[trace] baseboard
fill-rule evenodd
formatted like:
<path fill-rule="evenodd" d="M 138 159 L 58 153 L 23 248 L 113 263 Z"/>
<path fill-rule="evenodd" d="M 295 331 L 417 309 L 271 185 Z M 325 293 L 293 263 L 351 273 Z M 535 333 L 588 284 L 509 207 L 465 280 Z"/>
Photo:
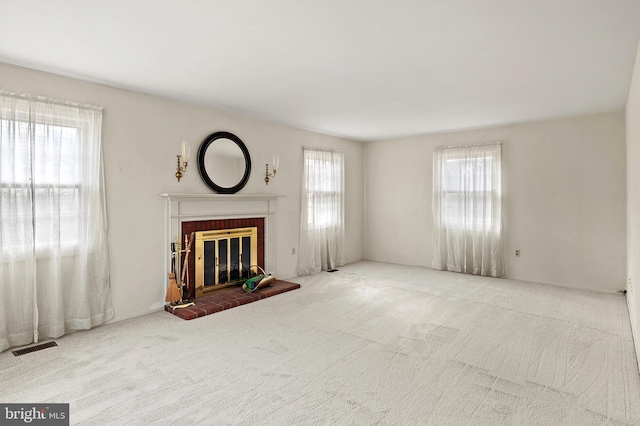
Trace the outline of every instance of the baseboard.
<path fill-rule="evenodd" d="M 640 369 L 640 341 L 637 336 L 636 328 L 634 326 L 633 321 L 630 321 L 630 325 L 632 337 L 634 344 L 635 351 L 636 357 L 636 361 L 639 371 Z M 628 292 L 625 298 L 629 314 L 631 314 L 631 306 L 629 305 L 629 301 Z"/>
<path fill-rule="evenodd" d="M 158 308 L 154 308 L 143 312 L 134 313 L 123 317 L 119 317 L 117 316 L 113 319 L 105 323 L 105 324 L 109 324 L 116 323 L 122 321 L 128 320 L 134 318 L 140 317 L 148 314 L 165 311 L 164 310 L 164 306 Z"/>
<path fill-rule="evenodd" d="M 558 287 L 562 287 L 571 289 L 584 290 L 603 293 L 614 294 L 618 293 L 620 290 L 624 290 L 624 287 L 618 290 L 602 288 L 592 287 L 584 287 L 570 284 L 538 280 L 534 280 L 526 278 L 522 278 L 514 276 L 507 276 L 503 278 L 509 279 L 527 282 L 527 283 L 551 285 Z"/>
<path fill-rule="evenodd" d="M 525 278 L 514 276 L 505 276 L 504 279 L 509 279 L 521 281 L 529 283 L 550 285 L 567 288 L 584 290 L 604 293 L 615 294 L 619 291 L 624 289 L 623 287 L 618 290 L 603 288 L 583 287 L 571 284 L 547 281 L 536 280 L 529 278 Z M 365 261 L 380 263 L 384 263 L 396 265 L 401 265 L 425 268 L 427 269 L 436 270 L 429 265 L 415 264 L 396 262 L 385 260 L 363 259 Z"/>

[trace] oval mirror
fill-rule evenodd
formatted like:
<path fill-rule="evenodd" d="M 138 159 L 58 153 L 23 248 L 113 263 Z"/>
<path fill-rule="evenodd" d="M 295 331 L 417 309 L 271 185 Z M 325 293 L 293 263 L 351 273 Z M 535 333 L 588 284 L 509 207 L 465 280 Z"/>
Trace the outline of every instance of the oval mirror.
<path fill-rule="evenodd" d="M 198 152 L 198 166 L 201 177 L 208 187 L 217 193 L 228 194 L 236 193 L 245 186 L 249 178 L 251 170 L 251 162 L 249 153 L 245 145 L 240 138 L 230 132 L 215 132 L 203 140 Z"/>

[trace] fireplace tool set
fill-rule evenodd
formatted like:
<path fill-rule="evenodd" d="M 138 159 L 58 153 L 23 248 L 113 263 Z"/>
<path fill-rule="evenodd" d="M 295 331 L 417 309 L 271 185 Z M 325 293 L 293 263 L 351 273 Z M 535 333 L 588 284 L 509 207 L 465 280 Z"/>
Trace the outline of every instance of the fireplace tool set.
<path fill-rule="evenodd" d="M 182 249 L 180 240 L 177 237 L 175 242 L 171 244 L 171 271 L 169 274 L 169 283 L 166 294 L 165 302 L 169 302 L 169 306 L 173 309 L 177 309 L 195 305 L 195 303 L 189 300 L 189 291 L 188 289 L 189 279 L 187 271 L 188 269 L 188 257 L 194 238 L 194 232 L 190 236 L 185 234 L 185 243 L 186 249 Z M 180 286 L 176 281 L 176 265 L 180 266 L 181 255 L 184 253 L 184 261 L 181 272 Z"/>

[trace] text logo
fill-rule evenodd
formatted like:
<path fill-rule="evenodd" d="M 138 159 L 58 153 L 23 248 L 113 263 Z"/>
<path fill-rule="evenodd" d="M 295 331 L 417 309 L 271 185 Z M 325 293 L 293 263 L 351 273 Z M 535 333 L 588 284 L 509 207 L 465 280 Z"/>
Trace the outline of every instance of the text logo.
<path fill-rule="evenodd" d="M 21 425 L 56 426 L 69 426 L 69 404 L 63 403 L 56 403 L 54 404 L 0 404 L 0 426 Z"/>

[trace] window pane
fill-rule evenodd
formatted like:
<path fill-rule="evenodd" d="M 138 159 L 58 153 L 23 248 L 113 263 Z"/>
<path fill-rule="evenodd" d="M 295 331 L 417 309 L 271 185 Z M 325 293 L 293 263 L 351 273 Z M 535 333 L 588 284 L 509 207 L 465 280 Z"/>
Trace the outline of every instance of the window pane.
<path fill-rule="evenodd" d="M 61 184 L 68 185 L 77 183 L 79 179 L 79 175 L 77 172 L 79 163 L 77 129 L 75 128 L 39 124 L 35 126 L 34 131 L 35 140 L 34 149 L 34 182 L 37 184 Z"/>
<path fill-rule="evenodd" d="M 307 223 L 309 230 L 341 225 L 342 216 L 341 211 L 341 205 L 343 182 L 343 158 L 341 153 L 305 150 L 305 180 L 307 195 Z"/>
<path fill-rule="evenodd" d="M 442 173 L 443 204 L 444 223 L 455 228 L 474 229 L 472 228 L 491 226 L 493 218 L 491 200 L 492 200 L 493 184 L 492 168 L 493 158 L 483 153 L 476 156 L 466 156 L 462 158 L 455 158 L 453 153 L 443 163 Z"/>
<path fill-rule="evenodd" d="M 30 184 L 31 163 L 31 159 L 29 143 L 29 130 L 27 122 L 0 120 L 0 181 L 3 183 Z"/>
<path fill-rule="evenodd" d="M 56 125 L 35 124 L 30 126 L 25 121 L 0 120 L 0 191 L 3 218 L 15 217 L 17 221 L 7 220 L 2 223 L 12 223 L 15 229 L 3 231 L 3 235 L 13 235 L 15 240 L 10 243 L 3 241 L 1 246 L 5 249 L 11 247 L 15 250 L 30 250 L 34 243 L 37 252 L 41 253 L 53 248 L 71 249 L 79 243 L 80 235 L 80 194 L 82 162 L 80 156 L 79 128 Z M 23 234 L 28 234 L 28 240 L 17 236 Z"/>
<path fill-rule="evenodd" d="M 27 187 L 2 187 L 0 191 L 0 213 L 3 219 L 0 223 L 2 230 L 0 234 L 0 247 L 18 256 L 31 252 L 33 245 L 32 216 L 32 204 L 31 189 Z"/>
<path fill-rule="evenodd" d="M 78 243 L 79 237 L 79 191 L 77 187 L 65 188 L 49 188 L 35 188 L 34 192 L 35 196 L 35 240 L 37 249 L 45 249 L 48 247 L 57 247 L 59 241 L 60 247 L 69 248 Z"/>

